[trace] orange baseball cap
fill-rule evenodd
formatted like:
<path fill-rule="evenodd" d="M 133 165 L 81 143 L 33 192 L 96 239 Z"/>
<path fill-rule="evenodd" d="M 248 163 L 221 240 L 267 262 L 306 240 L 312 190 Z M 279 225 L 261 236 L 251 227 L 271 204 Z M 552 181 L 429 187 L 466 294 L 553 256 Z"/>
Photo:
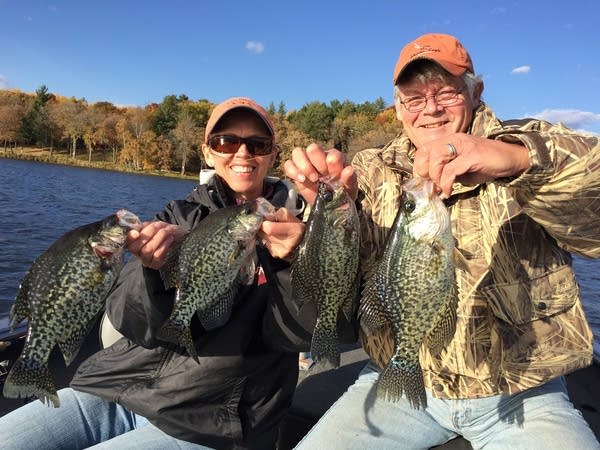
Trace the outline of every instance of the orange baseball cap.
<path fill-rule="evenodd" d="M 274 125 L 266 110 L 250 98 L 242 97 L 234 97 L 226 100 L 217 105 L 212 112 L 207 123 L 205 131 L 205 143 L 208 143 L 208 139 L 218 121 L 227 113 L 235 109 L 241 108 L 253 111 L 266 125 L 274 139 L 275 139 Z"/>
<path fill-rule="evenodd" d="M 471 57 L 463 46 L 455 37 L 445 34 L 438 34 L 432 33 L 423 35 L 414 40 L 403 48 L 394 69 L 393 82 L 395 84 L 403 71 L 409 64 L 416 60 L 423 59 L 428 59 L 437 63 L 454 76 L 459 76 L 468 71 L 474 73 Z"/>

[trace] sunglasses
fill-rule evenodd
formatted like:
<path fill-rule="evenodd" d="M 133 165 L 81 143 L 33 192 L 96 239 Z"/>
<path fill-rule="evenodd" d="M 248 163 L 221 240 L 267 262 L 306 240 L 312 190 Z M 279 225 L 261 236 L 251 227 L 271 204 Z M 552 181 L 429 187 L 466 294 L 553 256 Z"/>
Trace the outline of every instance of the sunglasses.
<path fill-rule="evenodd" d="M 211 137 L 208 141 L 208 143 L 211 149 L 216 152 L 226 154 L 234 154 L 238 151 L 242 144 L 245 144 L 248 152 L 254 156 L 263 156 L 272 153 L 275 147 L 272 138 L 252 137 L 246 138 L 230 135 L 220 135 Z"/>

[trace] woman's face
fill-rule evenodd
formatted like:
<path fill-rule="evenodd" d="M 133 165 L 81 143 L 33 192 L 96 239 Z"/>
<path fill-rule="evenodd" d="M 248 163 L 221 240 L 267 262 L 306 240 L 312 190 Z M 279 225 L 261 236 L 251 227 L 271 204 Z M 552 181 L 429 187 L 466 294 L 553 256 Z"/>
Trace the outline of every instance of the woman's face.
<path fill-rule="evenodd" d="M 275 161 L 277 153 L 274 146 L 273 152 L 264 156 L 257 156 L 250 153 L 246 144 L 242 143 L 235 154 L 217 153 L 207 145 L 203 145 L 203 151 L 206 161 L 227 184 L 237 199 L 246 200 L 252 200 L 262 195 L 263 183 L 269 169 Z M 268 139 L 273 138 L 265 124 L 255 113 L 247 110 L 237 109 L 226 114 L 217 124 L 210 137 L 219 136 L 231 136 L 241 138 L 259 138 Z"/>

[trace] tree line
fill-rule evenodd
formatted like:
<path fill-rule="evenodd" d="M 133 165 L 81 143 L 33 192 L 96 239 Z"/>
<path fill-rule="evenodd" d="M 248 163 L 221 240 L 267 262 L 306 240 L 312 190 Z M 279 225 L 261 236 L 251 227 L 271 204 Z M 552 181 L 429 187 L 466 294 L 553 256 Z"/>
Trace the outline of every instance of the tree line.
<path fill-rule="evenodd" d="M 14 90 L 0 90 L 0 143 L 6 153 L 17 147 L 40 147 L 55 152 L 67 152 L 72 159 L 86 157 L 90 163 L 94 160 L 110 161 L 116 167 L 131 171 L 158 170 L 196 173 L 204 166 L 200 149 L 206 124 L 216 104 L 206 99 L 193 101 L 185 95 L 168 95 L 159 103 L 152 103 L 142 107 L 119 107 L 109 102 L 88 103 L 85 99 L 67 98 L 50 92 L 43 84 L 32 94 Z M 285 161 L 294 147 L 316 142 L 339 149 L 351 156 L 360 149 L 384 144 L 400 131 L 392 108 L 387 108 L 383 99 L 379 98 L 372 102 L 356 103 L 346 100 L 333 100 L 328 104 L 318 101 L 309 102 L 297 110 L 287 111 L 285 103 L 281 101 L 277 107 L 272 103 L 266 108 L 273 118 L 280 149 L 279 163 L 274 169 L 274 174 L 282 175 L 281 161 Z"/>

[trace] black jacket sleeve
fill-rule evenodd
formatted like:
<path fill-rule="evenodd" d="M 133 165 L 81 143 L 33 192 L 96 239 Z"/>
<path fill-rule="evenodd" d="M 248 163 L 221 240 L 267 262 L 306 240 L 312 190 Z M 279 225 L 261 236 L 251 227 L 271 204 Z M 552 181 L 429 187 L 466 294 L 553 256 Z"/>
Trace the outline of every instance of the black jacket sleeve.
<path fill-rule="evenodd" d="M 174 299 L 174 289 L 166 290 L 158 271 L 142 267 L 140 260 L 134 258 L 124 268 L 115 287 L 106 302 L 108 316 L 114 327 L 127 338 L 147 348 L 152 348 L 156 346 L 155 336 L 160 328 L 171 312 Z"/>

